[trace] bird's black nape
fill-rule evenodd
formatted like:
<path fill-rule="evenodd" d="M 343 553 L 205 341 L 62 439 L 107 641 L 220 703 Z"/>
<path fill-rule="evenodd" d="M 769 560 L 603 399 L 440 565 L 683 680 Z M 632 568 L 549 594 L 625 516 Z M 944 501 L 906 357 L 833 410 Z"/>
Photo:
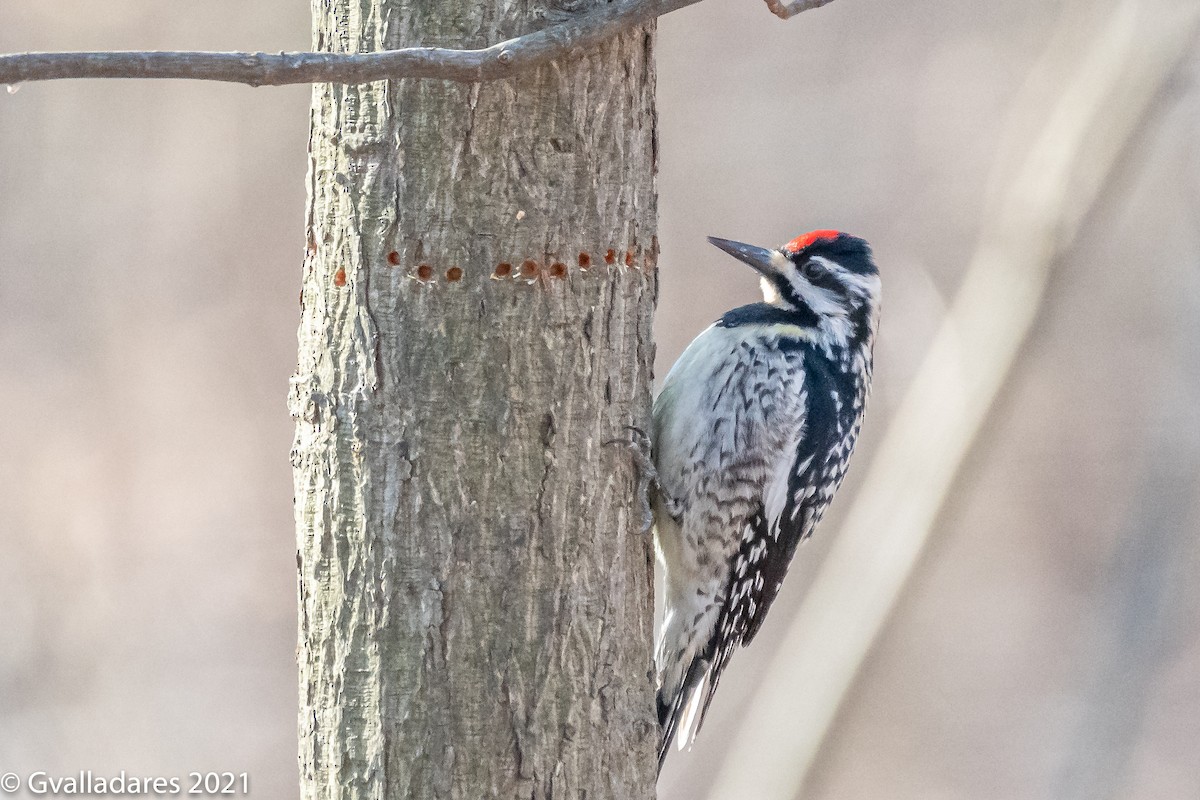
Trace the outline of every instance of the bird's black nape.
<path fill-rule="evenodd" d="M 794 299 L 792 308 L 781 308 L 761 302 L 738 307 L 726 312 L 716 323 L 719 327 L 732 328 L 744 325 L 795 325 L 810 327 L 818 324 L 820 318 L 806 306 Z"/>

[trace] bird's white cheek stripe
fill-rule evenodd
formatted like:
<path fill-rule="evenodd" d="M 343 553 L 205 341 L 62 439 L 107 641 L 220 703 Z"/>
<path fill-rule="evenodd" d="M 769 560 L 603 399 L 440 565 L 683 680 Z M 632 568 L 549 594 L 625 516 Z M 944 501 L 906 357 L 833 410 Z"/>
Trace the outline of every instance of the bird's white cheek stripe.
<path fill-rule="evenodd" d="M 761 289 L 765 302 L 772 305 L 781 305 L 782 299 L 776 286 L 769 280 L 765 277 L 761 277 L 760 282 Z"/>
<path fill-rule="evenodd" d="M 863 297 L 872 299 L 874 303 L 878 303 L 881 292 L 881 282 L 878 275 L 863 275 L 845 272 L 844 277 L 845 282 L 853 288 Z"/>
<path fill-rule="evenodd" d="M 815 286 L 801 276 L 797 276 L 792 282 L 793 289 L 818 316 L 825 317 L 844 317 L 847 311 L 843 303 L 829 290 Z"/>

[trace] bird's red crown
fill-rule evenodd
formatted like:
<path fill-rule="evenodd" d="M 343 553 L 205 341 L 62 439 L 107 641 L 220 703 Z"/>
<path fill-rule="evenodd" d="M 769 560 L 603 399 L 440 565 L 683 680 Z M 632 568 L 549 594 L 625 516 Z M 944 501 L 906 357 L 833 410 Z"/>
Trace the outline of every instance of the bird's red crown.
<path fill-rule="evenodd" d="M 783 249 L 787 252 L 792 253 L 798 252 L 808 247 L 819 240 L 828 239 L 833 239 L 839 236 L 840 232 L 836 230 L 826 229 L 816 230 L 798 236 L 786 244 Z"/>

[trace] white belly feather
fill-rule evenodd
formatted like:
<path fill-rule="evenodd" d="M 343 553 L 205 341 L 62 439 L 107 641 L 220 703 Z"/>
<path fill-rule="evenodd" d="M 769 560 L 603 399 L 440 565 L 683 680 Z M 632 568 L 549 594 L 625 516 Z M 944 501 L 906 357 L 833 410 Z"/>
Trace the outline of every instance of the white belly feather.
<path fill-rule="evenodd" d="M 768 519 L 777 518 L 786 500 L 788 476 L 803 428 L 806 404 L 801 352 L 780 349 L 763 327 L 748 325 L 729 328 L 712 326 L 693 341 L 671 370 L 654 405 L 655 458 L 661 488 L 684 509 L 679 519 L 670 518 L 662 501 L 656 503 L 656 546 L 665 572 L 667 616 L 656 655 L 660 670 L 669 663 L 685 665 L 710 638 L 729 579 L 730 564 L 750 517 L 762 507 Z M 662 674 L 663 685 L 677 684 L 683 675 Z"/>

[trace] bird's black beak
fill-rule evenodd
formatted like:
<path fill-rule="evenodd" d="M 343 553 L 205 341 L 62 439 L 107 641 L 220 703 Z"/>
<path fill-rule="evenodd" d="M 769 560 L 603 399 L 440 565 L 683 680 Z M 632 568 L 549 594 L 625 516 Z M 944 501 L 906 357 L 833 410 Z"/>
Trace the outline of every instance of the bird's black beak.
<path fill-rule="evenodd" d="M 778 259 L 783 257 L 780 252 L 734 241 L 713 237 L 708 237 L 708 242 L 753 268 L 765 277 L 774 277 L 779 274 Z"/>

